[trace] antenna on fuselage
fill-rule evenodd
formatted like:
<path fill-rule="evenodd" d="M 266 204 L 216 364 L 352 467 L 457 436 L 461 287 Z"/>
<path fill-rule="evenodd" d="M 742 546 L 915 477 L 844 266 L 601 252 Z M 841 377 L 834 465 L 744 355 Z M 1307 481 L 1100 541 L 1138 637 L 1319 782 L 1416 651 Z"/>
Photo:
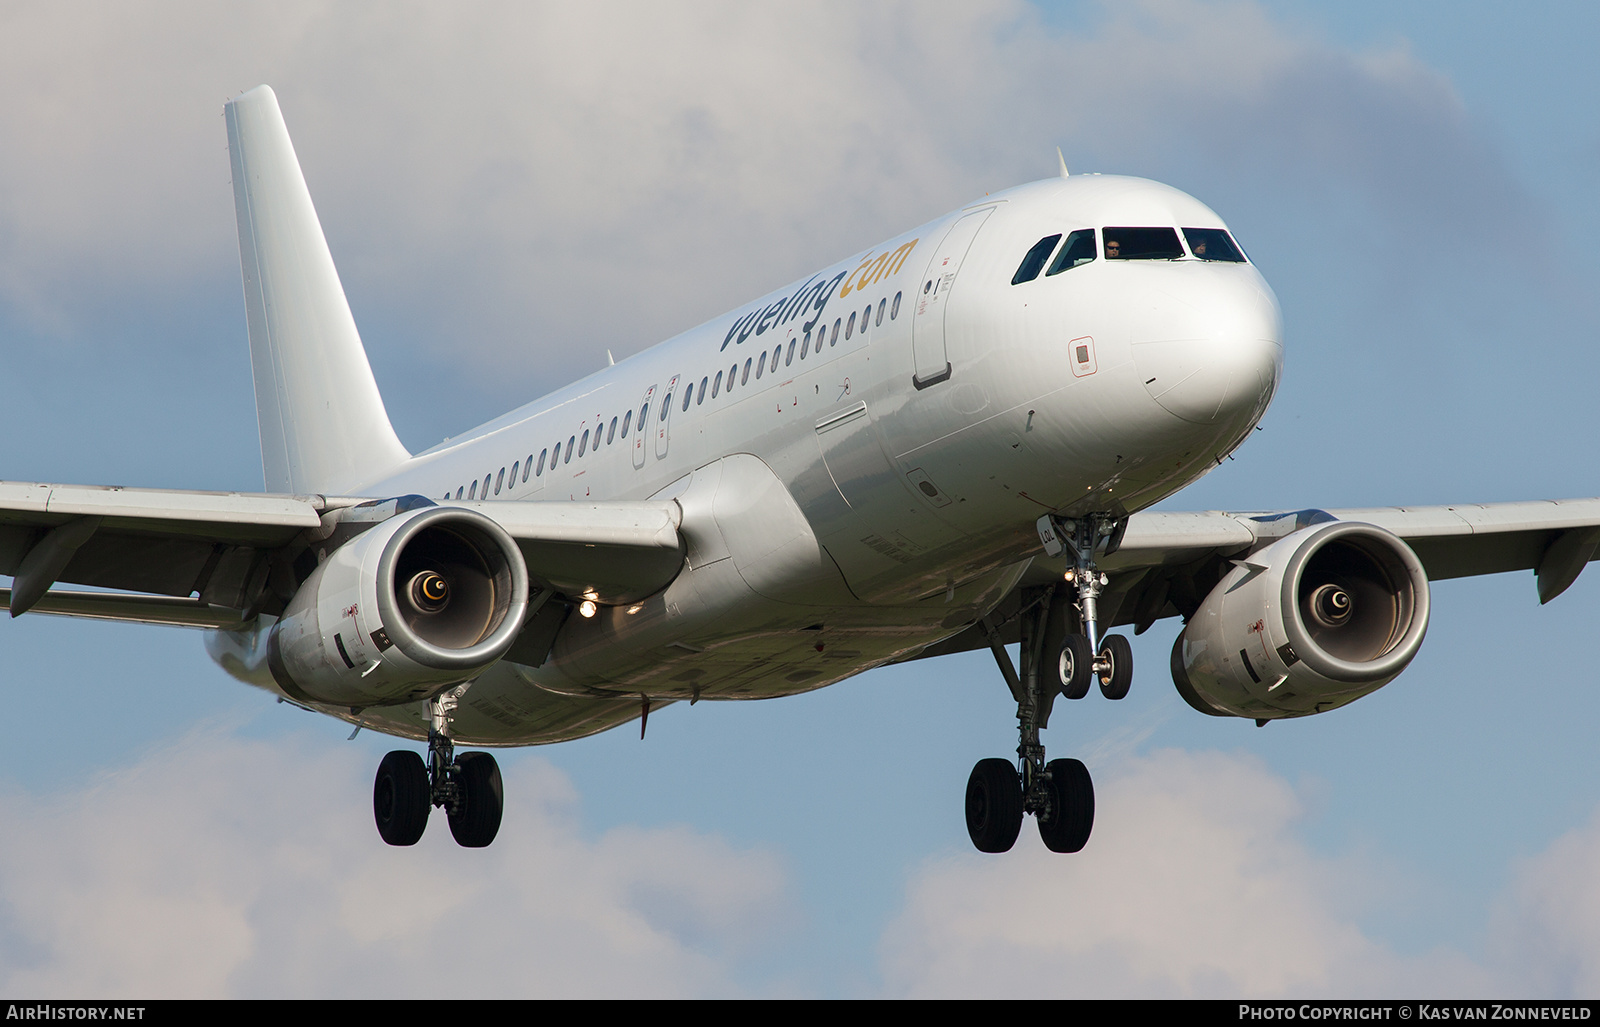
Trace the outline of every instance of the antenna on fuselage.
<path fill-rule="evenodd" d="M 606 353 L 608 360 L 608 366 L 615 366 L 615 361 L 609 348 L 607 348 Z"/>
<path fill-rule="evenodd" d="M 1057 151 L 1059 167 L 1059 174 L 1061 178 L 1065 179 L 1069 177 L 1069 171 L 1059 145 Z"/>

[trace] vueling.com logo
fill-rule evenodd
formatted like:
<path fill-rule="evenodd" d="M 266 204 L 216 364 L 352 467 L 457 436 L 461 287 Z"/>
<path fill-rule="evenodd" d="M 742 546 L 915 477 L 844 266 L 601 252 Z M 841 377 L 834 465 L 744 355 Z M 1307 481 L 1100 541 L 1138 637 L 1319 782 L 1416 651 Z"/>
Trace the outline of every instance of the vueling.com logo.
<path fill-rule="evenodd" d="M 837 273 L 831 279 L 818 275 L 812 276 L 792 294 L 780 297 L 768 306 L 747 312 L 730 326 L 720 349 L 726 349 L 729 344 L 740 344 L 753 335 L 757 336 L 810 312 L 812 316 L 801 325 L 803 331 L 810 332 L 821 319 L 828 303 L 835 295 L 843 297 L 854 291 L 859 292 L 875 282 L 898 273 L 919 239 L 914 239 L 891 251 L 886 249 L 881 255 L 871 250 L 853 271 Z"/>
<path fill-rule="evenodd" d="M 875 257 L 870 251 L 855 271 L 849 274 L 839 292 L 841 298 L 853 291 L 862 291 L 868 286 L 885 277 L 898 273 L 912 250 L 919 240 L 914 239 L 891 251 L 887 251 Z"/>

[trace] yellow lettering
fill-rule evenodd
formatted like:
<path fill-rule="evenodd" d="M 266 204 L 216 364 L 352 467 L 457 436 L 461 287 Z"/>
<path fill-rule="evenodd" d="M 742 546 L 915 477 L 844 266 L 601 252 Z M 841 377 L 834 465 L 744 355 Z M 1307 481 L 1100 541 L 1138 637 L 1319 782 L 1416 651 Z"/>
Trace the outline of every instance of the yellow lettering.
<path fill-rule="evenodd" d="M 874 258 L 871 252 L 869 252 L 858 267 L 851 274 L 847 276 L 844 284 L 839 293 L 840 298 L 848 294 L 852 288 L 851 283 L 859 272 L 870 264 Z"/>
<path fill-rule="evenodd" d="M 890 256 L 887 252 L 879 257 L 858 277 L 855 287 L 856 291 L 861 291 L 881 276 L 884 268 L 888 261 Z"/>
<path fill-rule="evenodd" d="M 896 249 L 893 254 L 889 255 L 889 263 L 887 269 L 887 274 L 892 275 L 898 273 L 906 259 L 919 240 L 915 239 Z"/>

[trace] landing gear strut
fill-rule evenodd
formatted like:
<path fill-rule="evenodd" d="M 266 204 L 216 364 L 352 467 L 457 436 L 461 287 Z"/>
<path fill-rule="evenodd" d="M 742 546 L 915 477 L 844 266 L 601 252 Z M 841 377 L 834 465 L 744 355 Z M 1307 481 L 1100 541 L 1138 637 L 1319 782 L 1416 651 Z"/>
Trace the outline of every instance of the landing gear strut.
<path fill-rule="evenodd" d="M 463 684 L 440 694 L 429 702 L 430 725 L 427 764 L 414 751 L 400 750 L 389 753 L 380 764 L 374 787 L 374 815 L 379 832 L 386 844 L 403 846 L 415 844 L 425 831 L 431 806 L 445 808 L 453 837 L 463 847 L 485 847 L 495 839 L 503 814 L 503 786 L 496 760 L 487 752 L 466 752 L 456 757 L 450 732 L 451 714 L 469 685 Z"/>
<path fill-rule="evenodd" d="M 1093 829 L 1094 788 L 1087 768 L 1075 758 L 1047 761 L 1039 733 L 1046 726 L 1057 691 L 1071 699 L 1083 698 L 1096 677 L 1106 698 L 1121 699 L 1127 694 L 1132 673 L 1131 648 L 1122 636 L 1099 637 L 1098 597 L 1109 579 L 1095 567 L 1094 556 L 1114 551 L 1127 522 L 1104 515 L 1092 515 L 1074 522 L 1042 517 L 1039 531 L 1052 556 L 1068 551 L 1073 562 L 1062 587 L 1024 590 L 1019 618 L 1021 673 L 1014 667 L 996 625 L 989 618 L 978 622 L 1017 704 L 1019 739 L 1017 765 L 996 758 L 979 761 L 968 780 L 965 813 L 970 837 L 980 852 L 1005 852 L 1016 842 L 1024 813 L 1034 813 L 1044 845 L 1055 852 L 1077 852 L 1084 847 Z M 1068 611 L 1074 611 L 1083 633 L 1067 632 Z"/>

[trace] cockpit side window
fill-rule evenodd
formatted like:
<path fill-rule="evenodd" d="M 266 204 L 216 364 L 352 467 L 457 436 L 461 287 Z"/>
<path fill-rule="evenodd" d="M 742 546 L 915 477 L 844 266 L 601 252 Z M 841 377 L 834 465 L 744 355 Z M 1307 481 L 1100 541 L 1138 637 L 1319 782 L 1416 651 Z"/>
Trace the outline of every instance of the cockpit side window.
<path fill-rule="evenodd" d="M 1201 260 L 1235 262 L 1245 262 L 1246 258 L 1226 231 L 1221 229 L 1183 228 L 1183 234 L 1193 256 Z"/>
<path fill-rule="evenodd" d="M 1106 260 L 1166 260 L 1182 258 L 1185 254 L 1175 230 L 1169 227 L 1107 227 L 1102 230 Z"/>
<path fill-rule="evenodd" d="M 1060 233 L 1042 238 L 1026 254 L 1013 277 L 1011 284 L 1016 285 L 1031 281 L 1038 277 L 1061 238 Z"/>
<path fill-rule="evenodd" d="M 1066 243 L 1046 273 L 1047 277 L 1095 260 L 1097 255 L 1094 233 L 1091 228 L 1072 232 L 1068 235 Z"/>

